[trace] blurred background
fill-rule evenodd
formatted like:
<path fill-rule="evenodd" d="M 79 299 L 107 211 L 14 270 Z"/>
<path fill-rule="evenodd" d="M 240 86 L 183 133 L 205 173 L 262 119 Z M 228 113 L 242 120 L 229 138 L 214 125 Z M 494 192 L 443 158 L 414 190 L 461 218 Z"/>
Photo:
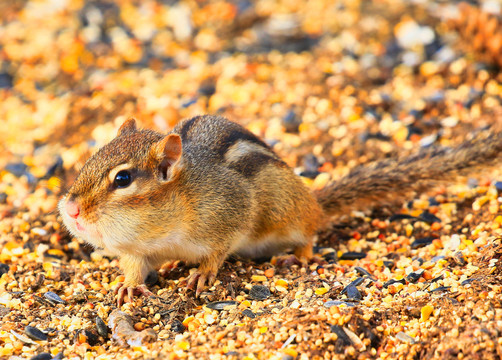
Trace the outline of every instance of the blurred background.
<path fill-rule="evenodd" d="M 360 163 L 412 153 L 424 147 L 456 145 L 478 131 L 500 128 L 502 83 L 502 25 L 501 1 L 355 0 L 155 0 L 0 0 L 0 319 L 0 358 L 21 354 L 25 359 L 42 351 L 68 356 L 88 359 L 99 354 L 123 354 L 110 341 L 88 350 L 98 337 L 92 333 L 97 315 L 106 320 L 116 301 L 110 290 L 120 280 L 117 259 L 102 258 L 65 231 L 57 214 L 57 201 L 90 154 L 113 138 L 122 122 L 133 115 L 141 126 L 167 132 L 181 119 L 205 113 L 222 115 L 247 127 L 266 141 L 313 188 L 322 188 L 330 179 L 338 179 Z M 356 354 L 351 339 L 369 346 L 361 357 L 405 358 L 498 358 L 501 352 L 500 321 L 500 239 L 502 220 L 500 209 L 502 183 L 486 172 L 451 189 L 439 189 L 433 198 L 423 194 L 400 207 L 380 208 L 370 217 L 360 213 L 318 235 L 328 265 L 298 270 L 262 263 L 228 262 L 218 276 L 223 283 L 209 300 L 229 300 L 250 287 L 255 275 L 271 269 L 286 287 L 278 286 L 267 307 L 258 302 L 256 322 L 224 311 L 221 324 L 239 324 L 221 331 L 214 317 L 199 331 L 192 331 L 205 311 L 198 302 L 181 294 L 173 283 L 189 270 L 183 266 L 160 278 L 164 302 L 157 309 L 142 307 L 133 308 L 141 328 L 160 323 L 157 348 L 207 358 L 208 349 L 243 355 L 268 347 L 266 354 L 289 350 L 287 359 L 297 358 L 298 352 L 316 353 L 319 341 L 326 346 L 326 334 L 349 326 L 354 335 L 335 343 L 338 354 Z M 353 284 L 368 272 L 379 280 L 360 287 L 372 302 L 369 313 L 351 305 L 327 323 L 319 315 L 328 311 L 319 300 L 339 299 L 343 282 Z M 14 334 L 28 324 L 53 332 L 49 342 L 26 343 Z M 336 261 L 346 251 L 366 259 Z M 415 273 L 425 261 L 427 272 Z M 185 323 L 189 330 L 178 344 Z"/>
<path fill-rule="evenodd" d="M 353 0 L 315 0 L 155 1 L 13 0 L 0 2 L 0 167 L 8 177 L 21 178 L 28 183 L 50 178 L 63 168 L 73 175 L 88 155 L 114 137 L 118 126 L 130 116 L 136 117 L 142 126 L 168 132 L 180 119 L 204 113 L 221 114 L 244 125 L 267 141 L 292 167 L 314 179 L 322 171 L 336 177 L 358 164 L 436 143 L 447 145 L 471 131 L 497 122 L 500 111 L 500 67 L 502 59 L 501 3 L 493 0 L 465 3 L 453 1 Z M 316 186 L 323 186 L 326 177 L 321 177 Z M 0 192 L 9 192 L 4 180 Z"/>

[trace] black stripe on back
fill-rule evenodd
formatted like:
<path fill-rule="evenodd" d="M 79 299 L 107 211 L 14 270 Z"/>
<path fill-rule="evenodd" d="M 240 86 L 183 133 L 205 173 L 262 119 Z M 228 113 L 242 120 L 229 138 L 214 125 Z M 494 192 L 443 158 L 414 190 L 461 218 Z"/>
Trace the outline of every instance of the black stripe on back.
<path fill-rule="evenodd" d="M 287 167 L 287 165 L 281 160 L 275 157 L 259 152 L 252 152 L 238 159 L 237 161 L 229 163 L 229 168 L 233 169 L 248 178 L 255 176 L 261 169 L 270 164 L 280 167 Z"/>
<path fill-rule="evenodd" d="M 188 120 L 182 125 L 182 126 L 179 132 L 182 139 L 186 139 L 188 134 L 188 133 L 193 126 L 195 122 L 199 117 L 195 117 Z"/>
<path fill-rule="evenodd" d="M 270 147 L 255 135 L 248 131 L 244 127 L 239 129 L 234 129 L 224 136 L 221 141 L 217 146 L 216 150 L 222 157 L 227 152 L 230 147 L 240 140 L 242 140 L 250 142 L 260 146 L 268 150 L 272 151 Z"/>

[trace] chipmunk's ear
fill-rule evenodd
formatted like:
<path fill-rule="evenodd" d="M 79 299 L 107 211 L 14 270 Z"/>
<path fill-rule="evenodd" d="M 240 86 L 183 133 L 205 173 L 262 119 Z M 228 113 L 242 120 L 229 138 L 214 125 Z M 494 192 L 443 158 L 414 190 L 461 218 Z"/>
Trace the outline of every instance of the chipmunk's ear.
<path fill-rule="evenodd" d="M 181 158 L 182 152 L 182 144 L 180 136 L 177 134 L 170 134 L 155 144 L 153 149 L 156 158 L 160 160 L 160 163 L 158 168 L 161 176 L 163 180 L 168 180 L 170 176 L 170 168 Z"/>
<path fill-rule="evenodd" d="M 137 129 L 136 125 L 136 121 L 134 118 L 130 118 L 124 122 L 119 129 L 118 134 L 117 136 L 121 136 L 123 135 L 132 133 L 136 131 Z"/>

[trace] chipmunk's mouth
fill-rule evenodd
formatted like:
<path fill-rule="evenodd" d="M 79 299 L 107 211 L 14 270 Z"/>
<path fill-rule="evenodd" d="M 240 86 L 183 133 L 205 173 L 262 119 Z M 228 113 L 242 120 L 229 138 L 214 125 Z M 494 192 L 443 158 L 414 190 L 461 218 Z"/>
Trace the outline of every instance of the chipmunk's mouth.
<path fill-rule="evenodd" d="M 84 220 L 79 218 L 80 219 L 68 219 L 68 228 L 73 229 L 73 235 L 78 237 L 96 246 L 101 246 L 102 240 L 102 236 L 100 232 L 91 224 L 87 224 Z"/>
<path fill-rule="evenodd" d="M 86 219 L 82 217 L 82 214 L 78 214 L 75 216 L 70 216 L 65 208 L 66 200 L 65 196 L 58 204 L 60 213 L 64 224 L 70 233 L 74 236 L 80 238 L 93 245 L 97 247 L 103 247 L 103 243 L 102 236 L 96 225 L 92 223 L 86 221 Z"/>
<path fill-rule="evenodd" d="M 75 223 L 76 229 L 80 232 L 84 232 L 85 234 L 86 230 L 78 221 L 75 221 Z"/>

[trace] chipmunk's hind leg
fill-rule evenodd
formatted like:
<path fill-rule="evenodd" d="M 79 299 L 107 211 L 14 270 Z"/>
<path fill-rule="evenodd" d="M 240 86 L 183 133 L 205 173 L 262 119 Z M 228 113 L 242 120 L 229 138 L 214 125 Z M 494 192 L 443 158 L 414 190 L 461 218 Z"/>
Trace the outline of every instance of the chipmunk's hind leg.
<path fill-rule="evenodd" d="M 324 261 L 318 257 L 314 256 L 313 250 L 313 246 L 315 242 L 315 237 L 309 237 L 308 241 L 304 244 L 300 244 L 293 248 L 293 255 L 287 255 L 279 256 L 276 263 L 277 266 L 287 266 L 296 265 L 303 266 L 312 263 L 322 264 Z"/>
<path fill-rule="evenodd" d="M 307 261 L 308 261 L 313 258 L 313 250 L 314 238 L 310 237 L 307 243 L 302 245 L 298 245 L 298 246 L 294 248 L 294 254 L 297 258 L 301 260 L 303 259 Z"/>

